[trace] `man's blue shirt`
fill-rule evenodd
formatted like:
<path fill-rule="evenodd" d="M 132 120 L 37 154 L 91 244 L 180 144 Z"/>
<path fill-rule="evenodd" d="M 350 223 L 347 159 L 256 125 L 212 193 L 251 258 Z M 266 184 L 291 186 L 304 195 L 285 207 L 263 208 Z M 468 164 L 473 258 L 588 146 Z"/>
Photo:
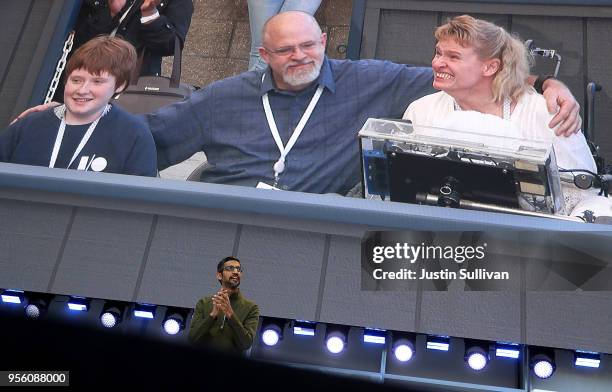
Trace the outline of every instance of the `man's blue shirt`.
<path fill-rule="evenodd" d="M 262 102 L 262 96 L 268 92 L 271 107 L 282 141 L 286 144 L 320 83 L 324 88 L 323 93 L 298 140 L 287 156 L 284 171 L 280 176 L 279 187 L 290 190 L 317 193 L 344 193 L 360 181 L 360 160 L 357 133 L 369 117 L 400 118 L 407 107 L 412 101 L 432 92 L 432 72 L 430 68 L 409 67 L 385 61 L 371 60 L 333 60 L 325 58 L 317 83 L 297 93 L 277 90 L 268 68 L 265 73 L 252 71 L 218 81 L 194 93 L 189 100 L 163 108 L 146 116 L 158 148 L 159 166 L 163 168 L 180 162 L 199 151 L 204 151 L 213 168 L 202 175 L 201 181 L 237 185 L 254 186 L 261 181 L 272 184 L 274 180 L 273 166 L 280 155 L 269 128 Z"/>

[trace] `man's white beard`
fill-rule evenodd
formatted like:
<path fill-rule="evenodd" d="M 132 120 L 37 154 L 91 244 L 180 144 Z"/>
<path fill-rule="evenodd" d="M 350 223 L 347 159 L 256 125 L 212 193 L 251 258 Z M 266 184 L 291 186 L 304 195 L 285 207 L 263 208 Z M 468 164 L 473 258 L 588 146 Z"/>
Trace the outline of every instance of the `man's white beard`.
<path fill-rule="evenodd" d="M 312 82 L 318 78 L 320 73 L 321 64 L 315 63 L 311 70 L 304 72 L 294 72 L 293 74 L 285 73 L 283 75 L 283 79 L 285 83 L 291 86 L 300 86 L 308 84 Z"/>

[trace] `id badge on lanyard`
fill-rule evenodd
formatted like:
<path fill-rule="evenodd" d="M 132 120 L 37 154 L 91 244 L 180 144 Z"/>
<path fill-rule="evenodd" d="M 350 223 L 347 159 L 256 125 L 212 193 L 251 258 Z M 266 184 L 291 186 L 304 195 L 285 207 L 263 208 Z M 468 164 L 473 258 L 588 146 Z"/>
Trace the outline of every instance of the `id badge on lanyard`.
<path fill-rule="evenodd" d="M 274 185 L 270 185 L 264 182 L 261 182 L 261 181 L 257 184 L 256 188 L 261 189 L 282 190 L 277 187 L 276 180 Z"/>
<path fill-rule="evenodd" d="M 285 171 L 285 161 L 286 157 L 297 141 L 299 137 L 316 106 L 323 92 L 323 86 L 319 85 L 308 106 L 302 116 L 298 124 L 295 128 L 286 146 L 283 145 L 269 102 L 268 93 L 265 94 L 261 97 L 269 128 L 280 153 L 280 158 L 273 164 L 274 176 L 274 183 L 272 186 L 261 182 L 257 185 L 257 188 L 261 188 L 265 185 L 271 189 L 278 189 L 279 175 Z M 265 77 L 265 73 L 262 77 L 262 84 Z"/>
<path fill-rule="evenodd" d="M 65 117 L 65 105 L 64 105 L 58 109 L 61 120 L 49 163 L 49 168 L 54 168 L 64 136 L 66 126 Z M 88 128 L 78 145 L 71 158 L 66 168 L 69 168 L 81 152 L 93 133 L 100 119 L 110 110 L 111 106 L 107 104 L 102 113 Z"/>

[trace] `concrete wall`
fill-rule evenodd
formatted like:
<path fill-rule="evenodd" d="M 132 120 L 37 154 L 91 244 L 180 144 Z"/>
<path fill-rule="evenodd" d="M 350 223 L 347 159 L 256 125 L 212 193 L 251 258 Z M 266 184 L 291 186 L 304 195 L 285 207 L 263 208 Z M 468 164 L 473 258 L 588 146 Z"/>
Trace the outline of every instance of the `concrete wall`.
<path fill-rule="evenodd" d="M 363 289 L 360 243 L 367 230 L 456 231 L 460 232 L 505 230 L 582 231 L 583 242 L 570 243 L 559 233 L 558 254 L 571 256 L 570 261 L 584 262 L 588 257 L 599 257 L 592 280 L 611 281 L 612 228 L 608 226 L 389 202 L 290 192 L 281 192 L 231 186 L 5 164 L 0 164 L 0 287 L 192 308 L 199 297 L 214 292 L 218 286 L 214 274 L 216 262 L 231 253 L 242 259 L 246 270 L 242 286 L 246 295 L 259 303 L 262 315 L 493 340 L 512 341 L 543 346 L 611 352 L 612 294 L 604 289 L 553 291 L 530 290 L 526 271 L 518 286 L 502 291 L 477 291 L 455 284 L 446 291 L 431 291 L 424 286 L 412 291 L 407 284 L 389 291 Z M 563 282 L 561 274 L 554 273 L 566 264 L 563 257 L 554 258 L 546 281 Z M 548 260 L 523 241 L 524 252 Z M 589 248 L 588 241 L 597 239 L 601 245 Z M 503 260 L 512 250 L 498 255 Z"/>

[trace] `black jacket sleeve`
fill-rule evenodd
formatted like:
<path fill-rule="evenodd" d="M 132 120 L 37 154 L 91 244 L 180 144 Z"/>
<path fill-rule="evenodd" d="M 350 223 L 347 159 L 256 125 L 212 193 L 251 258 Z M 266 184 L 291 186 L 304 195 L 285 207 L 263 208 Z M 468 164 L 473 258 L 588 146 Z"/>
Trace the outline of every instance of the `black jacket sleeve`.
<path fill-rule="evenodd" d="M 162 56 L 172 56 L 174 53 L 174 37 L 177 35 L 183 47 L 190 24 L 193 11 L 193 5 L 192 0 L 167 0 L 162 2 L 163 6 L 158 7 L 160 17 L 148 23 L 140 25 L 140 40 L 148 49 Z"/>
<path fill-rule="evenodd" d="M 117 35 L 122 37 L 134 45 L 138 51 L 146 47 L 146 56 L 141 71 L 141 75 L 154 75 L 159 73 L 161 69 L 161 57 L 174 55 L 174 47 L 175 37 L 179 38 L 181 45 L 183 45 L 189 28 L 194 7 L 192 0 L 163 0 L 158 7 L 160 17 L 148 23 L 142 24 L 140 20 L 141 16 L 140 6 L 143 1 L 137 0 L 131 8 L 128 1 L 121 12 L 112 17 L 105 1 L 85 0 L 75 28 L 76 32 L 73 50 L 77 48 L 89 40 L 101 34 L 109 34 L 116 26 L 124 13 L 128 12 L 126 17 L 119 25 Z"/>

